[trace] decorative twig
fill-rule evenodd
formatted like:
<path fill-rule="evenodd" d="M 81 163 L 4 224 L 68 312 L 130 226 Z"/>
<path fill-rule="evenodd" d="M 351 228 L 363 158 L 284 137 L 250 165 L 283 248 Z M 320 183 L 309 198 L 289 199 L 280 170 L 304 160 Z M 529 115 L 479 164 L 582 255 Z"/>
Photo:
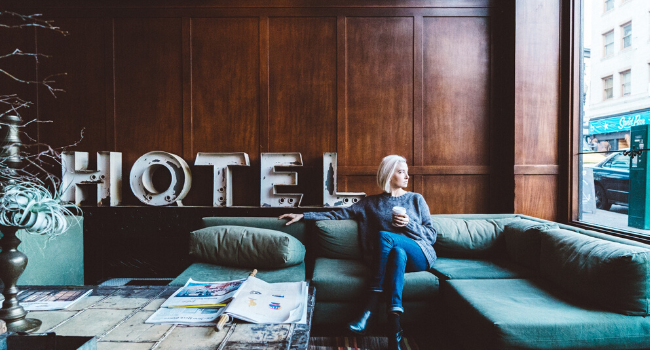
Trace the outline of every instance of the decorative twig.
<path fill-rule="evenodd" d="M 23 21 L 24 23 L 15 24 L 15 25 L 0 23 L 0 28 L 17 28 L 34 27 L 38 27 L 58 32 L 64 35 L 68 35 L 68 32 L 60 29 L 60 28 L 53 25 L 51 19 L 50 21 L 41 19 L 42 14 L 38 14 L 24 15 L 17 13 L 9 11 L 0 11 L 0 18 L 5 17 L 9 17 L 16 18 Z"/>

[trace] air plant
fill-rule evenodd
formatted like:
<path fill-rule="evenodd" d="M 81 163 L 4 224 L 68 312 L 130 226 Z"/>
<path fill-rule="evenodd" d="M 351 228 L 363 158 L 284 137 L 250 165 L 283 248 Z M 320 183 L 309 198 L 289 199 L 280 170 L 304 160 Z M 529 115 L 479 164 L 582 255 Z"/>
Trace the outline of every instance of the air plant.
<path fill-rule="evenodd" d="M 74 204 L 63 202 L 42 185 L 31 183 L 10 183 L 4 186 L 3 192 L 0 196 L 0 225 L 20 227 L 30 234 L 48 235 L 51 239 L 65 232 L 69 226 L 65 216 L 72 216 L 79 210 Z"/>

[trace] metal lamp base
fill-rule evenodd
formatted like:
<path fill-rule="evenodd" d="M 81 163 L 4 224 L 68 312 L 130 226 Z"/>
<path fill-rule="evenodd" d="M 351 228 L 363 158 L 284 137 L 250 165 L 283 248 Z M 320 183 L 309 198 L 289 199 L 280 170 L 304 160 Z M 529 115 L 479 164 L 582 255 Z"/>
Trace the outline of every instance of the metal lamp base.
<path fill-rule="evenodd" d="M 28 318 L 25 318 L 14 321 L 16 322 L 6 322 L 7 330 L 11 332 L 25 332 L 29 333 L 37 331 L 41 327 L 42 323 L 41 320 Z"/>
<path fill-rule="evenodd" d="M 27 256 L 16 249 L 21 242 L 16 236 L 17 227 L 0 226 L 0 231 L 3 235 L 0 241 L 0 247 L 2 247 L 0 254 L 0 278 L 4 283 L 4 289 L 2 292 L 5 298 L 0 309 L 0 319 L 5 320 L 8 331 L 21 332 L 32 332 L 38 330 L 41 325 L 41 321 L 36 319 L 29 319 L 25 318 L 27 313 L 21 305 L 16 297 L 19 291 L 16 285 L 18 279 L 25 269 L 28 261 Z"/>

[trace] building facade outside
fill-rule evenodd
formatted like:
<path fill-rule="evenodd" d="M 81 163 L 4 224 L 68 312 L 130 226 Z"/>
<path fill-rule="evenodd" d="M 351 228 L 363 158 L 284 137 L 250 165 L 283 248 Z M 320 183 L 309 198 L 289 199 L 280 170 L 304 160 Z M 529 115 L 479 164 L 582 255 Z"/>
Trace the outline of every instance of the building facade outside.
<path fill-rule="evenodd" d="M 603 151 L 612 151 L 629 148 L 630 126 L 650 123 L 650 0 L 586 0 L 585 8 L 584 47 L 591 54 L 585 58 L 585 65 L 588 61 L 589 70 L 585 69 L 584 90 L 586 94 L 583 119 L 583 125 L 588 126 L 588 130 L 584 132 L 583 146 L 584 150 Z"/>

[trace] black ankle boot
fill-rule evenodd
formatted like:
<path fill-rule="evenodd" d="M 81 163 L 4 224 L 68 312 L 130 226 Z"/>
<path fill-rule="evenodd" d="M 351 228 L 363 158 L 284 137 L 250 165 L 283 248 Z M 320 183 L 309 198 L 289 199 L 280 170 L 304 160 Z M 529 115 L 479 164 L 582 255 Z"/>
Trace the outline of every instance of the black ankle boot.
<path fill-rule="evenodd" d="M 388 350 L 403 350 L 400 344 L 402 339 L 403 333 L 400 323 L 400 313 L 396 312 L 389 312 L 388 317 Z"/>
<path fill-rule="evenodd" d="M 368 302 L 365 308 L 362 312 L 360 316 L 349 323 L 348 326 L 349 330 L 353 332 L 358 334 L 365 335 L 367 331 L 372 325 L 376 317 L 376 313 L 379 299 L 381 292 L 374 292 L 374 291 L 370 293 Z"/>

